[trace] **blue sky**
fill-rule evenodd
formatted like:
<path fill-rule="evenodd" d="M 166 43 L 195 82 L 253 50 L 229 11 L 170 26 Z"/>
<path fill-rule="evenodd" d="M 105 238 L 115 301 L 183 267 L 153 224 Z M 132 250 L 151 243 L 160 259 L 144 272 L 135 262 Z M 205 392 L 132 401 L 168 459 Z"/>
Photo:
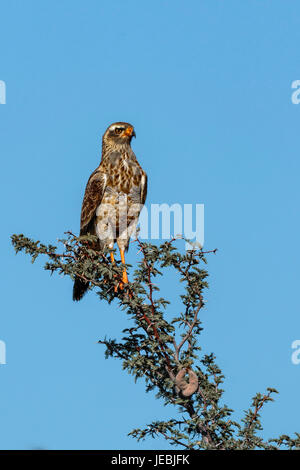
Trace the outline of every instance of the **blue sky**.
<path fill-rule="evenodd" d="M 210 288 L 202 318 L 205 328 L 201 342 L 205 352 L 214 352 L 225 375 L 225 402 L 239 414 L 248 407 L 252 396 L 270 385 L 280 391 L 275 403 L 267 405 L 263 414 L 266 438 L 299 430 L 299 395 L 300 367 L 291 363 L 291 342 L 300 338 L 299 293 L 299 134 L 300 107 L 291 103 L 292 82 L 300 78 L 300 4 L 295 0 L 217 0 L 161 1 L 37 0 L 1 1 L 0 56 L 0 80 L 6 81 L 7 103 L 0 106 L 0 128 L 2 224 L 1 239 L 2 290 L 0 337 L 7 345 L 7 364 L 0 367 L 0 448 L 5 449 L 84 449 L 169 448 L 163 440 L 149 441 L 138 444 L 126 435 L 132 429 L 173 414 L 153 397 L 144 393 L 143 382 L 135 383 L 116 360 L 105 361 L 102 348 L 96 341 L 104 336 L 118 337 L 128 321 L 117 307 L 100 303 L 92 293 L 77 305 L 71 301 L 71 280 L 52 277 L 23 255 L 15 256 L 9 238 L 12 233 L 22 233 L 52 244 L 67 230 L 78 231 L 80 207 L 87 178 L 100 161 L 101 134 L 112 121 L 123 120 L 133 123 L 138 137 L 132 146 L 149 177 L 148 207 L 151 203 L 205 203 L 205 249 L 219 248 L 218 255 L 209 257 Z M 171 279 L 164 283 L 164 296 L 175 292 Z M 138 255 L 132 248 L 127 261 L 135 263 Z M 103 384 L 108 381 L 112 384 L 108 391 Z"/>

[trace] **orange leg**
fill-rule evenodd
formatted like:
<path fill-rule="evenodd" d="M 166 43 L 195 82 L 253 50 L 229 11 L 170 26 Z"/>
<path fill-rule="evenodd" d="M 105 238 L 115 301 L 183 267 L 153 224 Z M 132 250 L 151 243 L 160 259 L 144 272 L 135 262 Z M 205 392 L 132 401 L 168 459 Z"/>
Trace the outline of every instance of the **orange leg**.
<path fill-rule="evenodd" d="M 123 277 L 122 279 L 124 284 L 128 283 L 128 278 L 126 270 L 126 268 L 124 268 L 123 273 Z M 124 265 L 125 263 L 125 257 L 124 250 L 121 250 L 120 248 L 121 260 Z"/>

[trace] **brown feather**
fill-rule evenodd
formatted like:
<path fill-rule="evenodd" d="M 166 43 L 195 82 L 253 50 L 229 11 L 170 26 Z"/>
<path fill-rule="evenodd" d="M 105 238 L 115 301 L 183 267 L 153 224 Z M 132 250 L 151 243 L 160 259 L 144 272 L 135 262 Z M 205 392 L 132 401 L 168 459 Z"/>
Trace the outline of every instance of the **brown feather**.
<path fill-rule="evenodd" d="M 101 170 L 100 165 L 91 175 L 89 179 L 86 187 L 82 205 L 80 227 L 80 234 L 83 235 L 87 233 L 87 229 L 90 223 L 95 215 L 97 209 L 103 197 L 105 189 L 105 183 L 107 178 L 105 174 Z"/>

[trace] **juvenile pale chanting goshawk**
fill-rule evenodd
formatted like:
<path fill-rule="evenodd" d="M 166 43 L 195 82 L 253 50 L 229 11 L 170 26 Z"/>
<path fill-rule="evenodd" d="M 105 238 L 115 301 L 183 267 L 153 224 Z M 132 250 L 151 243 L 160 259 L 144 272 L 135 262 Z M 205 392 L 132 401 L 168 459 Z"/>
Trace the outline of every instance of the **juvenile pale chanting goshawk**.
<path fill-rule="evenodd" d="M 91 175 L 87 183 L 83 200 L 81 212 L 80 236 L 89 234 L 98 236 L 98 250 L 106 248 L 113 250 L 116 241 L 120 251 L 122 263 L 125 263 L 125 253 L 128 249 L 130 237 L 135 230 L 140 212 L 145 202 L 147 193 L 147 176 L 139 164 L 131 147 L 131 141 L 135 133 L 133 126 L 124 122 L 110 124 L 103 136 L 102 143 L 102 158 L 100 164 Z M 73 300 L 79 301 L 88 289 L 88 283 L 78 277 L 74 281 Z M 123 276 L 123 284 L 128 282 L 127 273 L 124 267 Z M 111 251 L 111 261 L 114 262 L 114 253 Z"/>

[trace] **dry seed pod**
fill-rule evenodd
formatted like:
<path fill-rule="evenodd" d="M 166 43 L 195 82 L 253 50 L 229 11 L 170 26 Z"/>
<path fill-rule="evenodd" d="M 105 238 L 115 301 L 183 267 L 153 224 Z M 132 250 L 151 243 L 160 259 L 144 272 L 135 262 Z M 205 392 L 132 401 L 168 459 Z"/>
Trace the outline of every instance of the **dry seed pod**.
<path fill-rule="evenodd" d="M 198 388 L 198 378 L 196 374 L 190 369 L 188 369 L 182 368 L 178 373 L 176 377 L 176 387 L 177 391 L 182 393 L 183 396 L 188 397 L 192 396 L 197 390 Z M 189 375 L 189 384 L 185 379 L 185 375 L 187 371 Z"/>

